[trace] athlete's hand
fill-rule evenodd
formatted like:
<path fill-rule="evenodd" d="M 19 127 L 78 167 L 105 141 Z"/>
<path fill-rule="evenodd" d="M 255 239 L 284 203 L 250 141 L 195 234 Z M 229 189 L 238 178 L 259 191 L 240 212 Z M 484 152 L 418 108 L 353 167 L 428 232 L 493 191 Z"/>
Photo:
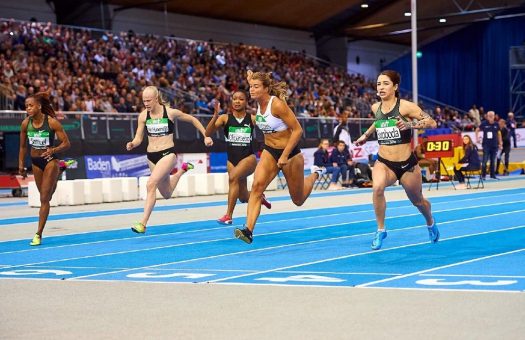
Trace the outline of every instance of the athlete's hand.
<path fill-rule="evenodd" d="M 253 75 L 253 71 L 252 70 L 248 70 L 247 73 L 247 80 L 249 81 L 251 80 Z"/>
<path fill-rule="evenodd" d="M 24 167 L 19 167 L 19 175 L 23 177 L 24 178 L 28 177 L 27 176 L 27 169 Z"/>
<path fill-rule="evenodd" d="M 411 122 L 409 122 L 402 120 L 398 115 L 396 125 L 400 130 L 407 130 L 412 128 L 412 126 Z"/>
<path fill-rule="evenodd" d="M 354 140 L 354 145 L 356 146 L 360 146 L 365 144 L 368 138 L 368 137 L 365 132 L 365 134 L 364 134 L 355 141 Z"/>
<path fill-rule="evenodd" d="M 221 110 L 220 101 L 215 99 L 214 108 L 213 118 L 217 118 L 218 117 Z"/>
<path fill-rule="evenodd" d="M 281 155 L 281 156 L 278 160 L 277 165 L 279 169 L 282 169 L 288 162 L 288 156 Z"/>
<path fill-rule="evenodd" d="M 205 137 L 204 140 L 204 144 L 208 147 L 212 146 L 213 145 L 213 141 L 211 137 Z"/>
<path fill-rule="evenodd" d="M 133 143 L 132 142 L 128 142 L 126 145 L 127 152 L 128 151 L 129 151 L 133 149 L 135 147 Z"/>
<path fill-rule="evenodd" d="M 48 161 L 50 161 L 52 159 L 54 152 L 54 148 L 47 148 L 41 155 L 41 157 Z"/>

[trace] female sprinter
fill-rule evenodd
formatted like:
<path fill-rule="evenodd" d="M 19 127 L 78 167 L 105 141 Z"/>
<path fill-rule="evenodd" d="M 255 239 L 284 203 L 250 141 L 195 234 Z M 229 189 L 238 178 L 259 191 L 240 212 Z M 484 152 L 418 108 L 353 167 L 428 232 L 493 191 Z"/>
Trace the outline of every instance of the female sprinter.
<path fill-rule="evenodd" d="M 371 134 L 376 130 L 379 144 L 378 159 L 373 168 L 373 201 L 378 228 L 371 246 L 374 251 L 381 248 L 383 240 L 388 236 L 385 227 L 385 218 L 386 202 L 384 194 L 385 188 L 392 185 L 399 180 L 412 204 L 418 208 L 425 218 L 431 243 L 436 243 L 439 239 L 439 232 L 431 212 L 431 203 L 422 196 L 422 180 L 421 171 L 411 146 L 412 129 L 431 128 L 436 127 L 436 122 L 417 105 L 409 101 L 400 99 L 399 94 L 400 76 L 396 71 L 386 70 L 379 74 L 377 81 L 377 91 L 381 101 L 372 105 L 372 110 L 375 114 L 375 123 L 354 143 L 358 146 L 364 144 Z"/>
<path fill-rule="evenodd" d="M 149 86 L 144 89 L 142 97 L 145 108 L 139 115 L 137 129 L 135 137 L 132 141 L 127 143 L 126 148 L 129 151 L 140 145 L 142 141 L 145 127 L 148 135 L 147 157 L 151 173 L 147 183 L 147 196 L 142 220 L 133 224 L 131 230 L 137 233 L 145 233 L 146 226 L 156 201 L 156 190 L 158 189 L 162 196 L 166 199 L 170 198 L 182 174 L 194 167 L 191 163 L 183 163 L 180 169 L 170 179 L 170 174 L 176 163 L 176 157 L 174 149 L 174 121 L 176 118 L 186 122 L 191 122 L 204 136 L 205 130 L 201 123 L 194 117 L 175 109 L 169 108 L 169 106 L 163 99 L 157 88 L 153 86 Z M 211 138 L 205 136 L 204 140 L 205 146 L 210 146 L 214 143 Z"/>
<path fill-rule="evenodd" d="M 325 169 L 314 167 L 312 173 L 305 180 L 304 175 L 304 159 L 302 153 L 297 145 L 302 135 L 302 129 L 294 114 L 286 103 L 287 93 L 287 85 L 283 82 L 276 83 L 271 78 L 271 73 L 256 72 L 248 71 L 248 80 L 250 87 L 250 96 L 255 99 L 258 105 L 256 117 L 256 124 L 264 134 L 264 144 L 260 159 L 255 170 L 254 180 L 249 198 L 246 225 L 243 229 L 235 228 L 234 233 L 235 237 L 249 244 L 253 241 L 253 231 L 260 212 L 262 195 L 268 185 L 276 176 L 281 169 L 287 182 L 289 192 L 294 204 L 301 206 L 310 194 L 316 180 L 324 173 Z"/>
<path fill-rule="evenodd" d="M 30 244 L 32 246 L 39 246 L 41 243 L 42 235 L 50 210 L 50 201 L 56 189 L 58 179 L 60 172 L 59 161 L 55 155 L 70 148 L 70 143 L 67 135 L 62 126 L 57 119 L 49 97 L 49 93 L 45 92 L 40 92 L 28 97 L 25 101 L 25 106 L 28 117 L 24 119 L 21 125 L 19 157 L 19 174 L 26 177 L 26 170 L 24 166 L 24 161 L 27 151 L 27 142 L 29 140 L 32 169 L 37 187 L 40 194 L 40 203 L 38 229 Z M 55 147 L 54 143 L 55 135 L 60 140 L 60 144 Z"/>
<path fill-rule="evenodd" d="M 220 104 L 217 100 L 215 107 L 214 114 L 206 129 L 206 136 L 211 136 L 218 128 L 223 128 L 225 138 L 227 145 L 227 169 L 229 178 L 228 205 L 226 213 L 224 216 L 217 220 L 218 223 L 228 225 L 233 223 L 232 216 L 238 198 L 243 203 L 248 202 L 249 194 L 247 187 L 247 176 L 251 175 L 254 171 L 256 166 L 256 158 L 254 152 L 253 131 L 255 123 L 255 116 L 246 113 L 247 99 L 245 92 L 239 91 L 235 91 L 232 97 L 232 113 L 230 114 L 219 116 Z M 262 204 L 271 210 L 271 205 L 262 194 Z"/>

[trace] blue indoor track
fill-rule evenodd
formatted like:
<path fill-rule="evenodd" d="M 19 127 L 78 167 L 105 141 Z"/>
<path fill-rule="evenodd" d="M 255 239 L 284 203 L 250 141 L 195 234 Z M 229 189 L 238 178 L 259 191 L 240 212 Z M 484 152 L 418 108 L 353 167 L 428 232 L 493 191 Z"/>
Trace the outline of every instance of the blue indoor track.
<path fill-rule="evenodd" d="M 430 199 L 441 234 L 439 243 L 430 245 L 423 217 L 408 200 L 389 202 L 386 215 L 388 234 L 380 251 L 371 251 L 370 246 L 376 226 L 373 208 L 369 201 L 362 204 L 319 209 L 290 208 L 290 212 L 270 213 L 264 210 L 255 231 L 254 241 L 250 246 L 233 238 L 233 228 L 243 224 L 245 218 L 237 218 L 233 226 L 220 226 L 213 220 L 209 220 L 149 226 L 146 235 L 137 235 L 126 229 L 46 237 L 41 247 L 29 248 L 28 239 L 0 243 L 0 278 L 71 280 L 120 281 L 187 283 L 300 285 L 385 288 L 458 290 L 525 291 L 525 188 L 494 191 L 456 192 L 452 195 Z M 84 218 L 104 216 L 111 220 L 142 209 L 119 209 L 77 213 L 51 214 L 50 221 L 63 219 L 72 224 Z M 153 214 L 173 214 L 175 220 L 177 209 L 205 209 L 210 206 L 225 205 L 225 201 L 217 202 L 170 205 L 156 208 Z M 1 228 L 16 228 L 17 224 L 37 221 L 36 216 L 3 219 Z M 312 194 L 336 197 L 342 192 Z M 0 210 L 13 208 L 11 203 L 0 204 Z M 289 200 L 288 196 L 272 197 L 272 201 Z"/>

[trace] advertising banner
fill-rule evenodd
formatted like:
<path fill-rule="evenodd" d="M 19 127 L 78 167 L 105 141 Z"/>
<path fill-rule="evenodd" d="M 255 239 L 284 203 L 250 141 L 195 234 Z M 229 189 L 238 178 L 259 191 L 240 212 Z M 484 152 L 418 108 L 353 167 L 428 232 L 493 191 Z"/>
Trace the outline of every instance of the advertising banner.
<path fill-rule="evenodd" d="M 94 178 L 113 177 L 133 177 L 148 176 L 150 173 L 146 155 L 97 155 L 95 156 L 84 156 L 86 173 L 86 178 L 90 179 Z"/>

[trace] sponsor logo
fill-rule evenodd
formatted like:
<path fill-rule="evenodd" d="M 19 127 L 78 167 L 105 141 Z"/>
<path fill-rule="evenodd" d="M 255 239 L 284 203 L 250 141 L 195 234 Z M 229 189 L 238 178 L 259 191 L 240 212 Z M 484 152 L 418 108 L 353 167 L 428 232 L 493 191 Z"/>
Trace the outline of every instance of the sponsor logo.
<path fill-rule="evenodd" d="M 107 171 L 111 170 L 111 165 L 110 161 L 105 161 L 100 158 L 95 159 L 89 158 L 87 160 L 87 169 L 90 171 Z"/>

